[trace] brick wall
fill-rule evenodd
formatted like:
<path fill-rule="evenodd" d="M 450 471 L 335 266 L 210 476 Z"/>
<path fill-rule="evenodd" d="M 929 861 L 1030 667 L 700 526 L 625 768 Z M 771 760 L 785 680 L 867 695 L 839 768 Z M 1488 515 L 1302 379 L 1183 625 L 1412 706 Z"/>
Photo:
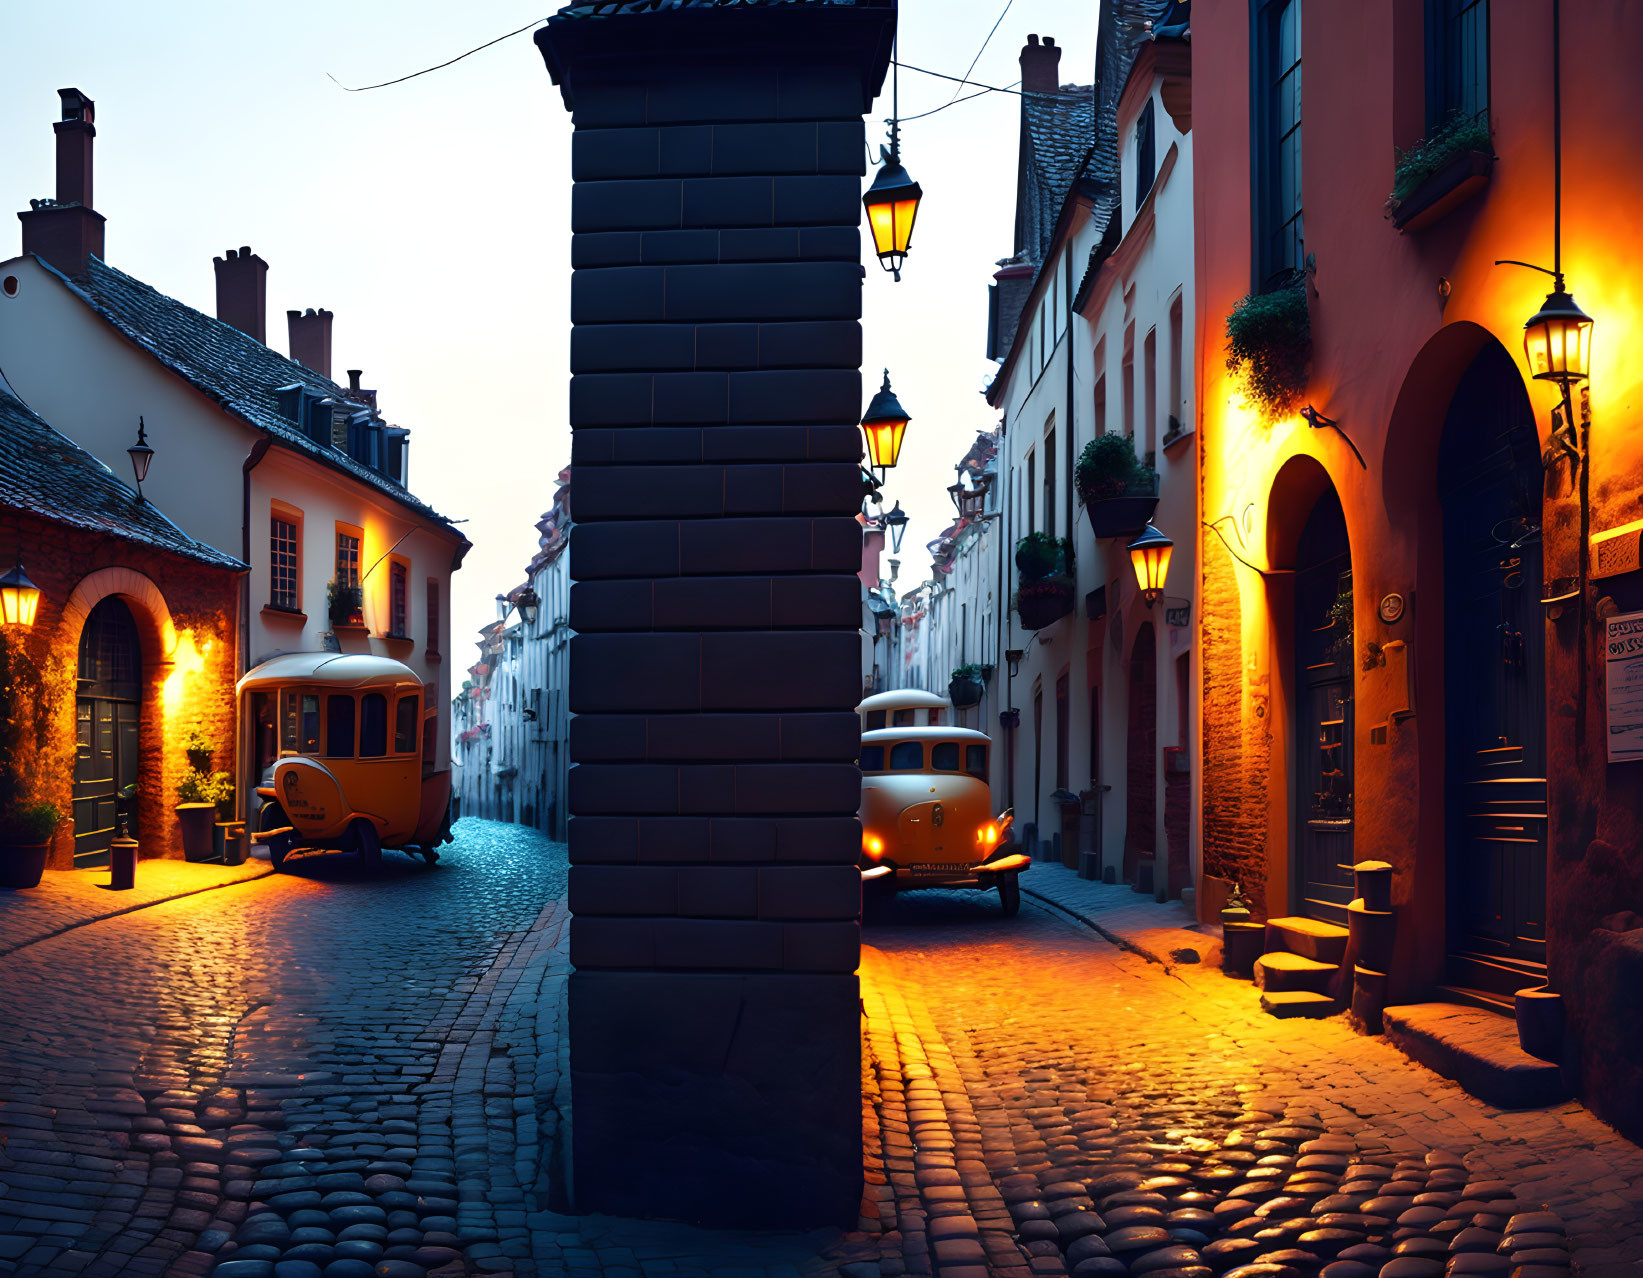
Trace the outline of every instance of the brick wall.
<path fill-rule="evenodd" d="M 1246 709 L 1241 605 L 1233 560 L 1214 532 L 1202 537 L 1201 611 L 1202 679 L 1202 874 L 1238 881 L 1254 909 L 1261 910 L 1267 875 L 1266 850 L 1267 786 L 1271 749 L 1270 720 Z"/>
<path fill-rule="evenodd" d="M 182 666 L 192 665 L 191 653 L 199 651 L 200 669 L 183 675 L 173 711 L 167 712 L 164 682 L 170 672 L 160 623 L 141 599 L 124 596 L 138 627 L 144 663 L 138 737 L 137 837 L 142 858 L 183 856 L 175 813 L 175 787 L 189 769 L 180 742 L 195 727 L 219 744 L 213 768 L 235 772 L 235 715 L 237 574 L 134 543 L 27 516 L 21 521 L 22 555 L 26 570 L 42 591 L 35 627 L 25 641 L 27 661 L 22 680 L 41 689 L 51 727 L 29 770 L 37 798 L 54 803 L 67 817 L 71 814 L 76 738 L 76 674 L 82 625 L 77 617 L 65 621 L 64 608 L 81 582 L 103 569 L 122 568 L 144 575 L 162 595 L 178 638 Z M 66 869 L 72 864 L 73 826 L 66 821 L 53 844 L 51 868 Z"/>

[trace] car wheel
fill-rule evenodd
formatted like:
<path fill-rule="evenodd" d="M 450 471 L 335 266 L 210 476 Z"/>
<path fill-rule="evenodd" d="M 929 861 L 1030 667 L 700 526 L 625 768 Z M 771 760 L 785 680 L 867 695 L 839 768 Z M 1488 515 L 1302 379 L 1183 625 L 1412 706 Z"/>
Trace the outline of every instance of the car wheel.
<path fill-rule="evenodd" d="M 1017 872 L 1007 872 L 999 876 L 998 890 L 1001 902 L 1003 915 L 1007 917 L 1014 917 L 1019 911 L 1021 898 Z"/>
<path fill-rule="evenodd" d="M 353 837 L 360 864 L 368 870 L 375 871 L 380 869 L 382 862 L 382 851 L 380 839 L 376 828 L 369 820 L 358 819 L 354 822 Z"/>
<path fill-rule="evenodd" d="M 258 832 L 284 828 L 290 825 L 289 819 L 278 802 L 274 800 L 268 800 L 263 805 L 258 816 Z M 275 836 L 267 842 L 270 862 L 275 871 L 280 871 L 295 842 L 291 835 Z"/>

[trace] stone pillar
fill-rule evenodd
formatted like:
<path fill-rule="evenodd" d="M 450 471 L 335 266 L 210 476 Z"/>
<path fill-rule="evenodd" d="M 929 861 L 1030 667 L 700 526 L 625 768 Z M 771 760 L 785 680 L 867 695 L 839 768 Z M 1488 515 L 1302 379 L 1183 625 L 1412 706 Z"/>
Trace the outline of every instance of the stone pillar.
<path fill-rule="evenodd" d="M 570 813 L 572 1197 L 576 1210 L 678 1218 L 716 1225 L 797 1226 L 853 1222 L 861 1190 L 859 991 L 859 727 L 853 708 L 860 696 L 860 197 L 865 158 L 863 115 L 883 80 L 896 11 L 889 2 L 720 6 L 703 0 L 684 8 L 592 2 L 566 8 L 535 37 L 573 115 L 572 384 L 573 467 Z"/>

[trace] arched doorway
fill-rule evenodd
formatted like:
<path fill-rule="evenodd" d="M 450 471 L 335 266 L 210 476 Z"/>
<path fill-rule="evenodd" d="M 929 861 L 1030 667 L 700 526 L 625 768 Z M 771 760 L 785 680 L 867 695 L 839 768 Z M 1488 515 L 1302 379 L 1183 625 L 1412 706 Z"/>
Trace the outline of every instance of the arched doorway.
<path fill-rule="evenodd" d="M 1292 876 L 1298 913 L 1343 927 L 1353 893 L 1353 628 L 1352 579 L 1348 534 L 1341 506 L 1333 487 L 1326 487 L 1314 504 L 1297 542 L 1294 583 L 1294 729 L 1295 767 Z"/>
<path fill-rule="evenodd" d="M 1447 986 L 1484 993 L 1509 1007 L 1514 990 L 1544 979 L 1547 810 L 1541 544 L 1542 466 L 1532 409 L 1517 368 L 1505 350 L 1492 339 L 1479 351 L 1457 386 L 1446 417 L 1439 451 L 1438 482 L 1444 529 L 1445 631 Z"/>
<path fill-rule="evenodd" d="M 1126 762 L 1124 880 L 1144 887 L 1137 877 L 1142 859 L 1154 859 L 1157 849 L 1156 810 L 1157 780 L 1157 695 L 1155 630 L 1149 621 L 1139 626 L 1130 654 L 1126 746 Z M 1154 884 L 1158 867 L 1154 864 Z"/>
<path fill-rule="evenodd" d="M 80 638 L 76 711 L 77 743 L 72 806 L 75 824 L 74 868 L 106 865 L 120 812 L 131 816 L 137 778 L 142 665 L 138 628 L 127 604 L 116 596 L 101 599 L 88 616 Z"/>

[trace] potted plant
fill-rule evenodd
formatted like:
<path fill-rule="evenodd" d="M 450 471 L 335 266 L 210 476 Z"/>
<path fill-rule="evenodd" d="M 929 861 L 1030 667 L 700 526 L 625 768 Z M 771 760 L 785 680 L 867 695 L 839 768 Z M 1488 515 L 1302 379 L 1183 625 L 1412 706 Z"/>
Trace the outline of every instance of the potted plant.
<path fill-rule="evenodd" d="M 0 807 L 0 887 L 18 889 L 35 887 L 39 883 L 48 858 L 52 837 L 61 819 L 60 811 L 50 802 L 14 802 Z"/>
<path fill-rule="evenodd" d="M 965 708 L 979 704 L 984 691 L 985 667 L 978 664 L 965 664 L 952 671 L 948 692 L 951 701 L 956 708 Z"/>
<path fill-rule="evenodd" d="M 359 584 L 340 584 L 333 579 L 328 585 L 328 613 L 331 626 L 363 626 L 363 589 Z"/>
<path fill-rule="evenodd" d="M 1245 396 L 1269 421 L 1288 414 L 1305 391 L 1310 373 L 1312 346 L 1304 276 L 1297 271 L 1276 288 L 1246 296 L 1234 308 L 1226 322 L 1227 353 L 1226 367 L 1242 378 Z"/>
<path fill-rule="evenodd" d="M 1417 230 L 1436 221 L 1487 184 L 1494 157 L 1487 116 L 1455 115 L 1409 149 L 1396 151 L 1393 188 L 1385 204 L 1386 214 L 1400 231 Z"/>
<path fill-rule="evenodd" d="M 1023 538 L 1017 545 L 1015 556 L 1020 582 L 1016 597 L 1016 608 L 1023 628 L 1034 631 L 1045 628 L 1072 610 L 1076 586 L 1072 573 L 1072 548 L 1069 542 L 1041 532 L 1034 532 Z"/>
<path fill-rule="evenodd" d="M 1130 437 L 1110 432 L 1090 441 L 1081 453 L 1075 469 L 1075 482 L 1097 539 L 1136 535 L 1150 523 L 1158 502 L 1158 475 L 1138 460 Z"/>
<path fill-rule="evenodd" d="M 212 773 L 192 768 L 175 788 L 179 802 L 176 807 L 186 860 L 194 862 L 210 860 L 214 851 L 213 827 L 218 801 L 217 784 Z"/>
<path fill-rule="evenodd" d="M 210 772 L 215 747 L 214 742 L 197 728 L 190 730 L 184 743 L 184 751 L 191 768 L 203 772 Z"/>

